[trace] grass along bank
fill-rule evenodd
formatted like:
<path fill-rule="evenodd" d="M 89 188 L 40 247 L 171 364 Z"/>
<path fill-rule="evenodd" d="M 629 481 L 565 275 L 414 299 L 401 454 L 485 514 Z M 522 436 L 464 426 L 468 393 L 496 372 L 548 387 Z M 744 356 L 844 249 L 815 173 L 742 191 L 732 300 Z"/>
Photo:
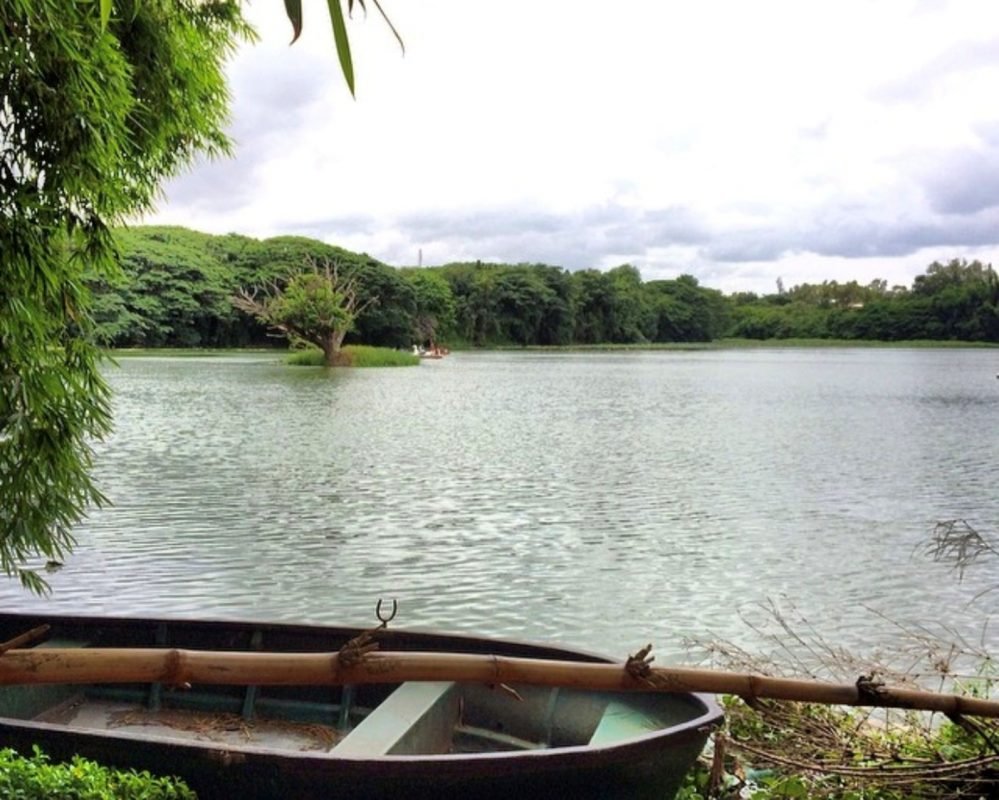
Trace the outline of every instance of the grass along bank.
<path fill-rule="evenodd" d="M 408 352 L 388 348 L 363 345 L 348 345 L 342 348 L 341 353 L 345 360 L 345 366 L 356 367 L 391 367 L 414 366 L 420 363 L 419 357 Z M 317 348 L 308 348 L 303 350 L 293 351 L 288 358 L 288 364 L 296 366 L 324 366 L 324 359 L 322 351 Z"/>

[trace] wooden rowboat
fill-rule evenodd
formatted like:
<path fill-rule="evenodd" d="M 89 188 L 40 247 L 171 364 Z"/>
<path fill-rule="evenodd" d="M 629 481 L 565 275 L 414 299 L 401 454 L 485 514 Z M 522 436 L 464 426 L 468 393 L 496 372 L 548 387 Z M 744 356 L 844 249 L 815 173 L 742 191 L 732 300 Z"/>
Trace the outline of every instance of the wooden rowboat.
<path fill-rule="evenodd" d="M 711 697 L 691 693 L 605 692 L 562 687 L 421 681 L 396 684 L 278 686 L 206 685 L 171 687 L 158 683 L 50 683 L 0 686 L 0 744 L 28 752 L 34 743 L 59 760 L 77 753 L 110 765 L 182 776 L 202 798 L 267 798 L 492 797 L 671 798 L 723 715 Z M 267 623 L 37 616 L 0 614 L 0 642 L 45 623 L 52 627 L 45 641 L 33 645 L 33 658 L 74 648 L 152 648 L 172 650 L 319 654 L 338 650 L 362 631 L 354 629 Z M 476 654 L 589 663 L 608 663 L 608 659 L 584 653 L 526 643 L 387 629 L 377 636 L 381 652 Z M 0 657 L 13 661 L 19 650 Z"/>

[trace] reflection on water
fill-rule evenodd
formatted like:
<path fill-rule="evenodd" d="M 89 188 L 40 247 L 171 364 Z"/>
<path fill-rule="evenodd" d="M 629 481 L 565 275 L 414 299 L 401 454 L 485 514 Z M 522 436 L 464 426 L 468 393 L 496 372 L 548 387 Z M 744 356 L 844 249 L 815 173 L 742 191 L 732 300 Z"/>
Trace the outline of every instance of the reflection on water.
<path fill-rule="evenodd" d="M 895 631 L 865 610 L 868 605 L 905 623 L 938 622 L 970 633 L 982 619 L 964 605 L 989 582 L 989 569 L 973 573 L 960 584 L 947 570 L 912 554 L 938 518 L 964 517 L 990 531 L 999 524 L 999 388 L 994 351 L 836 349 L 588 354 L 460 354 L 416 368 L 338 372 L 285 367 L 276 356 L 125 358 L 109 375 L 116 392 L 116 433 L 100 448 L 99 479 L 115 505 L 78 526 L 78 552 L 50 579 L 56 593 L 46 604 L 66 611 L 370 623 L 376 598 L 399 597 L 402 624 L 560 641 L 619 654 L 651 640 L 668 655 L 680 652 L 684 636 L 753 640 L 736 613 L 748 604 L 786 594 L 829 639 L 865 649 Z M 8 608 L 41 604 L 11 585 L 0 588 Z"/>

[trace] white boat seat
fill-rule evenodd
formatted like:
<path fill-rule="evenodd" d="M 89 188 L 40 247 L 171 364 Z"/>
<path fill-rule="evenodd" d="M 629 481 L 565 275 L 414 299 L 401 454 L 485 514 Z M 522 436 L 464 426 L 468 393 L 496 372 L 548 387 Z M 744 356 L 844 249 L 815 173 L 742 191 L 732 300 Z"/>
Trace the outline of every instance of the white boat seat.
<path fill-rule="evenodd" d="M 402 684 L 335 746 L 336 755 L 361 758 L 383 755 L 403 755 L 445 753 L 450 749 L 453 731 L 458 719 L 460 694 L 454 682 L 408 682 Z"/>
<path fill-rule="evenodd" d="M 590 746 L 607 746 L 661 729 L 662 726 L 651 720 L 640 710 L 630 705 L 612 699 L 608 704 L 589 742 Z"/>

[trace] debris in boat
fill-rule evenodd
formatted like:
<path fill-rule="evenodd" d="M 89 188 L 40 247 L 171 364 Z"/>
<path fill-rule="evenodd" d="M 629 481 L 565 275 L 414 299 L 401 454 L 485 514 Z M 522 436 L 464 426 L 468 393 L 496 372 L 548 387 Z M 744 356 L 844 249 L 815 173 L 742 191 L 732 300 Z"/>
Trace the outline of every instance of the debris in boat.
<path fill-rule="evenodd" d="M 234 713 L 205 713 L 174 709 L 162 709 L 156 711 L 140 708 L 112 712 L 109 716 L 108 727 L 147 726 L 161 726 L 198 735 L 216 741 L 222 740 L 225 734 L 240 733 L 247 743 L 255 741 L 254 733 L 261 734 L 281 732 L 308 740 L 301 750 L 328 750 L 342 738 L 341 734 L 331 727 L 316 723 L 301 723 L 288 720 L 260 718 L 250 721 Z"/>

